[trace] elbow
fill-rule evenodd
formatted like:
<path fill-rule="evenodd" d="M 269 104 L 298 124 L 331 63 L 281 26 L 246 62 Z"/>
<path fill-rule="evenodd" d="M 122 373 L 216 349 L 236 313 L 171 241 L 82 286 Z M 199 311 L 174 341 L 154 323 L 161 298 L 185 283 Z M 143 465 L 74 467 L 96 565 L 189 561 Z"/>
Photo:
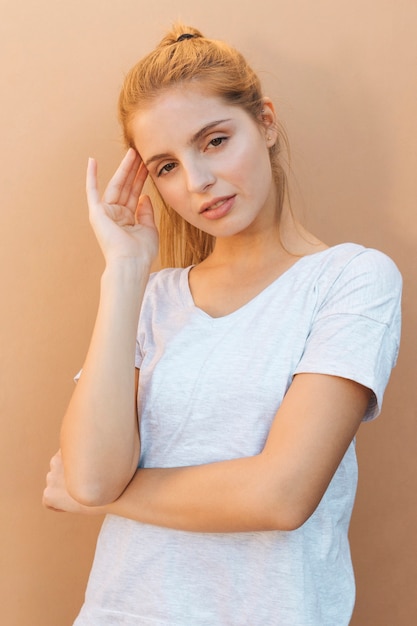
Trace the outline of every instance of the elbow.
<path fill-rule="evenodd" d="M 88 507 L 95 507 L 108 505 L 118 499 L 126 488 L 132 477 L 132 472 L 124 472 L 117 475 L 115 473 L 111 474 L 103 471 L 98 474 L 90 468 L 82 472 L 80 467 L 77 467 L 65 472 L 66 487 L 70 496 L 79 503 Z"/>
<path fill-rule="evenodd" d="M 281 504 L 281 506 L 274 507 L 274 510 L 269 510 L 265 516 L 265 519 L 267 530 L 284 531 L 295 531 L 304 525 L 311 515 L 313 513 L 305 511 L 303 507 L 300 507 Z"/>
<path fill-rule="evenodd" d="M 116 501 L 124 491 L 134 475 L 137 467 L 137 462 L 135 458 L 128 466 L 126 463 L 119 467 L 114 464 L 109 463 L 103 464 L 86 462 L 82 459 L 77 458 L 73 459 L 70 455 L 65 456 L 63 452 L 63 459 L 65 482 L 67 492 L 75 501 L 84 506 L 89 507 L 96 507 L 108 505 Z"/>
<path fill-rule="evenodd" d="M 266 496 L 262 497 L 262 503 L 258 501 L 259 511 L 262 511 L 262 517 L 261 524 L 263 524 L 266 530 L 283 531 L 295 531 L 305 524 L 314 512 L 318 504 L 307 498 L 295 495 L 295 490 L 290 494 L 285 490 L 279 489 L 276 484 L 274 489 L 269 491 Z"/>
<path fill-rule="evenodd" d="M 69 495 L 80 504 L 89 507 L 105 506 L 115 501 L 121 494 L 124 489 L 115 487 L 111 488 L 107 485 L 100 484 L 99 482 L 93 483 L 90 481 L 76 481 L 72 482 L 68 481 L 68 485 L 67 487 Z"/>
<path fill-rule="evenodd" d="M 296 507 L 282 505 L 280 506 L 274 507 L 274 510 L 269 509 L 265 514 L 263 524 L 266 530 L 281 531 L 286 531 L 288 532 L 297 530 L 308 520 L 311 514 L 307 514 L 302 510 L 300 510 Z"/>
<path fill-rule="evenodd" d="M 307 513 L 301 508 L 293 507 L 289 507 L 286 511 L 282 512 L 276 516 L 276 522 L 277 530 L 288 531 L 293 531 L 297 530 L 304 525 L 311 515 L 311 513 Z"/>
<path fill-rule="evenodd" d="M 80 489 L 69 492 L 70 494 L 78 503 L 87 507 L 96 507 L 108 505 L 116 499 L 109 496 L 101 491 L 89 489 Z"/>
<path fill-rule="evenodd" d="M 309 481 L 302 480 L 292 472 L 287 472 L 282 468 L 277 469 L 274 464 L 273 471 L 265 470 L 261 473 L 261 477 L 256 484 L 252 483 L 253 489 L 252 493 L 255 497 L 255 503 L 261 513 L 261 521 L 264 525 L 266 530 L 283 531 L 295 531 L 304 525 L 315 511 L 323 495 L 324 491 L 313 489 Z"/>

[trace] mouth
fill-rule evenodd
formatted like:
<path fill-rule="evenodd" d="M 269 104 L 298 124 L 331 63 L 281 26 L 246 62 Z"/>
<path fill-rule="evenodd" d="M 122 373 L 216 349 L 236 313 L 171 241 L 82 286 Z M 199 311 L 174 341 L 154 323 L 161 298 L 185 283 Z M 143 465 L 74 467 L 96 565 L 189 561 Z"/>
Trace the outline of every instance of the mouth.
<path fill-rule="evenodd" d="M 199 213 L 204 214 L 208 216 L 220 216 L 228 212 L 233 204 L 236 195 L 232 195 L 214 199 L 212 202 L 205 203 L 201 207 Z"/>

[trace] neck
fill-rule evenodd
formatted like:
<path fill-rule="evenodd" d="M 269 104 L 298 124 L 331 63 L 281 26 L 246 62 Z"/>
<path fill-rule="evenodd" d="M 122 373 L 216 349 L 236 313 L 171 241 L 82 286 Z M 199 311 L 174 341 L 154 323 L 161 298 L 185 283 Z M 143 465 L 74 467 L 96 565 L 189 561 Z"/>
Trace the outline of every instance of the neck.
<path fill-rule="evenodd" d="M 226 265 L 230 267 L 252 267 L 267 263 L 271 256 L 275 256 L 283 251 L 283 246 L 281 242 L 279 224 L 274 224 L 270 228 L 258 231 L 254 233 L 243 233 L 233 237 L 217 239 L 215 245 L 213 252 L 209 258 L 211 263 L 218 265 Z"/>
<path fill-rule="evenodd" d="M 280 220 L 276 219 L 265 228 L 254 231 L 242 233 L 234 237 L 217 239 L 212 253 L 203 263 L 208 266 L 226 268 L 233 272 L 257 271 L 281 262 L 287 262 L 292 259 L 317 252 L 326 248 L 327 246 L 304 228 L 295 218 L 289 208 L 284 208 Z"/>

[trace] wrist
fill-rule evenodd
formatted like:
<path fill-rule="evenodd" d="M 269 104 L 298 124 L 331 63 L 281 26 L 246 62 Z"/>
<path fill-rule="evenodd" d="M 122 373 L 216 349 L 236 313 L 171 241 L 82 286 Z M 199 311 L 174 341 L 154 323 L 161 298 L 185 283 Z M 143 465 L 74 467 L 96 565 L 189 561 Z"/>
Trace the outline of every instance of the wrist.
<path fill-rule="evenodd" d="M 151 269 L 151 263 L 137 257 L 118 257 L 106 262 L 106 265 L 102 275 L 102 286 L 106 286 L 115 282 L 119 285 L 128 285 L 139 286 L 147 282 Z"/>

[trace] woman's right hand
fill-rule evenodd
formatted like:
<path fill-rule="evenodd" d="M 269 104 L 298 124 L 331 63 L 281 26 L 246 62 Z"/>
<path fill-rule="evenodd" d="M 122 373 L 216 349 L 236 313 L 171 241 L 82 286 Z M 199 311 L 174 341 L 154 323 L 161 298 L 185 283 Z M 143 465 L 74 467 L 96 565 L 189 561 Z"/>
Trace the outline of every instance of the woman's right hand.
<path fill-rule="evenodd" d="M 102 198 L 100 199 L 97 182 L 97 164 L 95 159 L 90 158 L 88 163 L 86 185 L 90 221 L 107 263 L 113 260 L 122 258 L 139 259 L 150 265 L 157 255 L 158 251 L 158 233 L 155 225 L 152 205 L 148 196 L 141 195 L 148 173 L 139 155 L 134 149 L 130 148 L 107 186 Z"/>

